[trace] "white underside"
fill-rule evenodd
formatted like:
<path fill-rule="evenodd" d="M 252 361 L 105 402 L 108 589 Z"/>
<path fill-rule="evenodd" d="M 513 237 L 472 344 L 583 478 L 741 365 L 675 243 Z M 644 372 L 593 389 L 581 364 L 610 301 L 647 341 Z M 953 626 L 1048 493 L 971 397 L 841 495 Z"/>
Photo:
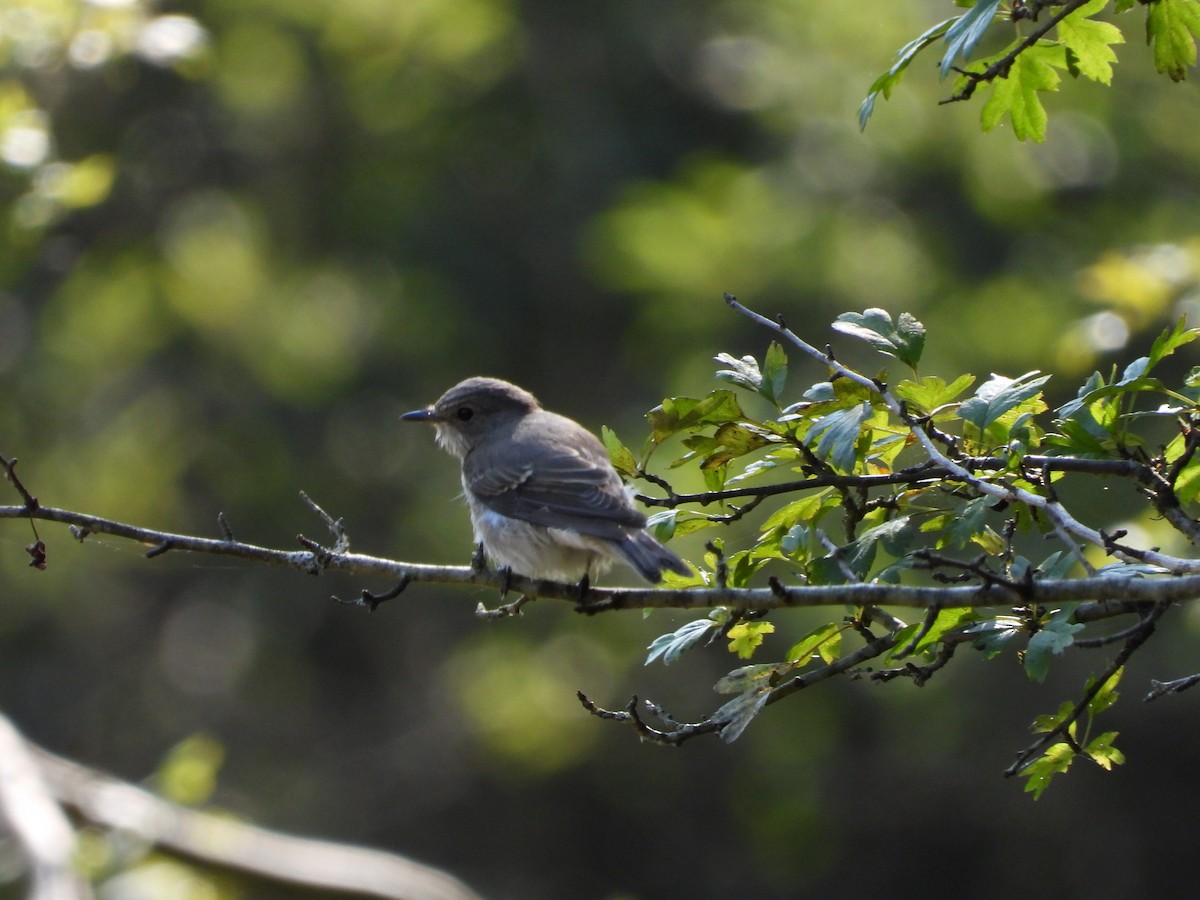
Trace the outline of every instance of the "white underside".
<path fill-rule="evenodd" d="M 603 540 L 563 529 L 545 527 L 501 515 L 471 502 L 471 515 L 476 541 L 482 543 L 487 554 L 497 566 L 511 568 L 514 573 L 534 577 L 576 582 L 586 574 L 593 579 L 608 568 L 615 558 L 612 546 Z"/>

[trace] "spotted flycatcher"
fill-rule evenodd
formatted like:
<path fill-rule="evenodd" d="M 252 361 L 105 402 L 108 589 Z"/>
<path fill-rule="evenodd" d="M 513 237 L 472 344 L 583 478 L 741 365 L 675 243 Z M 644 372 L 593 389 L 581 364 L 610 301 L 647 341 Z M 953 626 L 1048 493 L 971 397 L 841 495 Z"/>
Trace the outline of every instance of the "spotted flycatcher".
<path fill-rule="evenodd" d="M 401 419 L 434 424 L 438 445 L 461 461 L 461 479 L 476 539 L 494 563 L 524 576 L 571 581 L 594 578 L 615 560 L 624 561 L 652 584 L 661 580 L 664 570 L 690 575 L 688 565 L 645 531 L 646 517 L 637 510 L 600 441 L 576 421 L 543 409 L 534 396 L 506 380 L 473 376 L 452 387 L 430 407 L 404 414 Z"/>

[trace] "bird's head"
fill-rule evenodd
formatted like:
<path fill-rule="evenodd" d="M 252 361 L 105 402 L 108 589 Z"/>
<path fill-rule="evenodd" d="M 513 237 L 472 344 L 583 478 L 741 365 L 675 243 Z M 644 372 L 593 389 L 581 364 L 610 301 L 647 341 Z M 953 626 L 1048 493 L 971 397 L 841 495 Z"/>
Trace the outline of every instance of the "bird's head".
<path fill-rule="evenodd" d="M 457 384 L 444 393 L 437 401 L 428 407 L 403 414 L 400 419 L 407 421 L 426 422 L 435 426 L 438 444 L 461 460 L 487 435 L 504 432 L 524 416 L 541 408 L 534 395 L 505 380 L 486 377 L 471 377 Z"/>

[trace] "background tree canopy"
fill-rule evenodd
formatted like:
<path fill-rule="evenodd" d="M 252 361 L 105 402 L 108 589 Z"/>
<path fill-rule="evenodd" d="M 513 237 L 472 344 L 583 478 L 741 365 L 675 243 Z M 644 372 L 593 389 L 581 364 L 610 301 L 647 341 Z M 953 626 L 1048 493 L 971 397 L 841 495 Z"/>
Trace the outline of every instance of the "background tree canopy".
<path fill-rule="evenodd" d="M 132 0 L 11 0 L 0 5 L 0 374 L 0 448 L 44 502 L 174 530 L 215 535 L 222 510 L 241 538 L 279 547 L 318 527 L 296 496 L 302 489 L 347 523 L 358 550 L 413 560 L 465 564 L 472 548 L 454 466 L 397 417 L 470 373 L 506 376 L 595 430 L 610 424 L 632 445 L 650 430 L 642 415 L 666 395 L 704 396 L 719 352 L 762 357 L 770 337 L 725 307 L 726 289 L 864 368 L 879 362 L 826 326 L 843 310 L 910 310 L 930 331 L 921 374 L 1056 372 L 1048 401 L 1061 405 L 1089 372 L 1139 357 L 1182 314 L 1200 323 L 1200 132 L 1195 82 L 1164 79 L 1161 48 L 1142 46 L 1139 15 L 1195 14 L 1190 0 L 1089 14 L 1125 32 L 1111 86 L 1084 77 L 1037 97 L 1049 114 L 1043 142 L 1014 140 L 1015 119 L 979 126 L 987 95 L 943 106 L 958 82 L 938 77 L 938 50 L 918 55 L 862 133 L 858 107 L 901 47 L 955 11 L 946 2 L 567 3 L 490 0 L 220 0 L 158 5 Z M 363 585 L 170 554 L 148 565 L 134 546 L 48 534 L 50 567 L 28 569 L 24 525 L 8 522 L 1 542 L 0 708 L 42 745 L 135 781 L 158 771 L 158 787 L 181 800 L 212 803 L 273 827 L 395 850 L 454 871 L 489 897 L 848 896 L 885 884 L 902 897 L 926 890 L 915 875 L 937 858 L 937 877 L 982 898 L 1029 889 L 1109 896 L 1177 893 L 1191 870 L 1159 850 L 1158 831 L 1196 808 L 1194 696 L 1106 712 L 1131 763 L 1113 777 L 1079 770 L 1035 805 L 1000 775 L 1032 708 L 1073 694 L 1089 663 L 1058 664 L 1039 688 L 1014 664 L 968 662 L 922 689 L 841 681 L 781 707 L 731 745 L 696 741 L 677 753 L 644 746 L 582 712 L 574 691 L 614 704 L 643 689 L 676 713 L 702 715 L 713 703 L 693 691 L 731 668 L 724 642 L 664 669 L 641 667 L 650 641 L 696 617 L 689 612 L 580 618 L 564 606 L 534 605 L 521 620 L 481 623 L 471 609 L 494 595 L 417 586 L 373 616 L 326 600 Z M 1195 611 L 1185 612 L 1125 679 L 1195 672 Z M 1152 540 L 1156 526 L 1114 491 L 1078 501 Z M 194 896 L 288 896 L 198 871 Z M 981 32 L 973 61 L 1005 52 L 1015 26 Z M 98 879 L 123 865 L 100 840 L 87 861 Z M 1195 363 L 1194 343 L 1162 365 L 1177 378 Z M 791 362 L 797 384 L 819 381 L 821 367 Z M 181 875 L 142 861 L 142 884 Z M 677 541 L 685 556 L 703 554 L 699 535 Z"/>

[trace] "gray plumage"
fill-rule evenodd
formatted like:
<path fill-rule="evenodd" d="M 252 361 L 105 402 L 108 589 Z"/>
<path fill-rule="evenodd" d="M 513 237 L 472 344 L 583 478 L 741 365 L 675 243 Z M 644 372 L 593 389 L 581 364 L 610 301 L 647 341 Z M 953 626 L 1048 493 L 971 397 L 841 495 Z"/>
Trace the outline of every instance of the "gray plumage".
<path fill-rule="evenodd" d="M 684 562 L 645 531 L 646 518 L 635 506 L 600 441 L 572 419 L 544 410 L 530 393 L 501 379 L 474 377 L 455 385 L 430 407 L 405 414 L 403 420 L 433 423 L 439 445 L 461 461 L 463 490 L 469 506 L 476 539 L 495 563 L 525 576 L 571 580 L 597 577 L 615 558 L 627 563 L 652 583 L 660 581 L 664 570 L 691 574 Z"/>

